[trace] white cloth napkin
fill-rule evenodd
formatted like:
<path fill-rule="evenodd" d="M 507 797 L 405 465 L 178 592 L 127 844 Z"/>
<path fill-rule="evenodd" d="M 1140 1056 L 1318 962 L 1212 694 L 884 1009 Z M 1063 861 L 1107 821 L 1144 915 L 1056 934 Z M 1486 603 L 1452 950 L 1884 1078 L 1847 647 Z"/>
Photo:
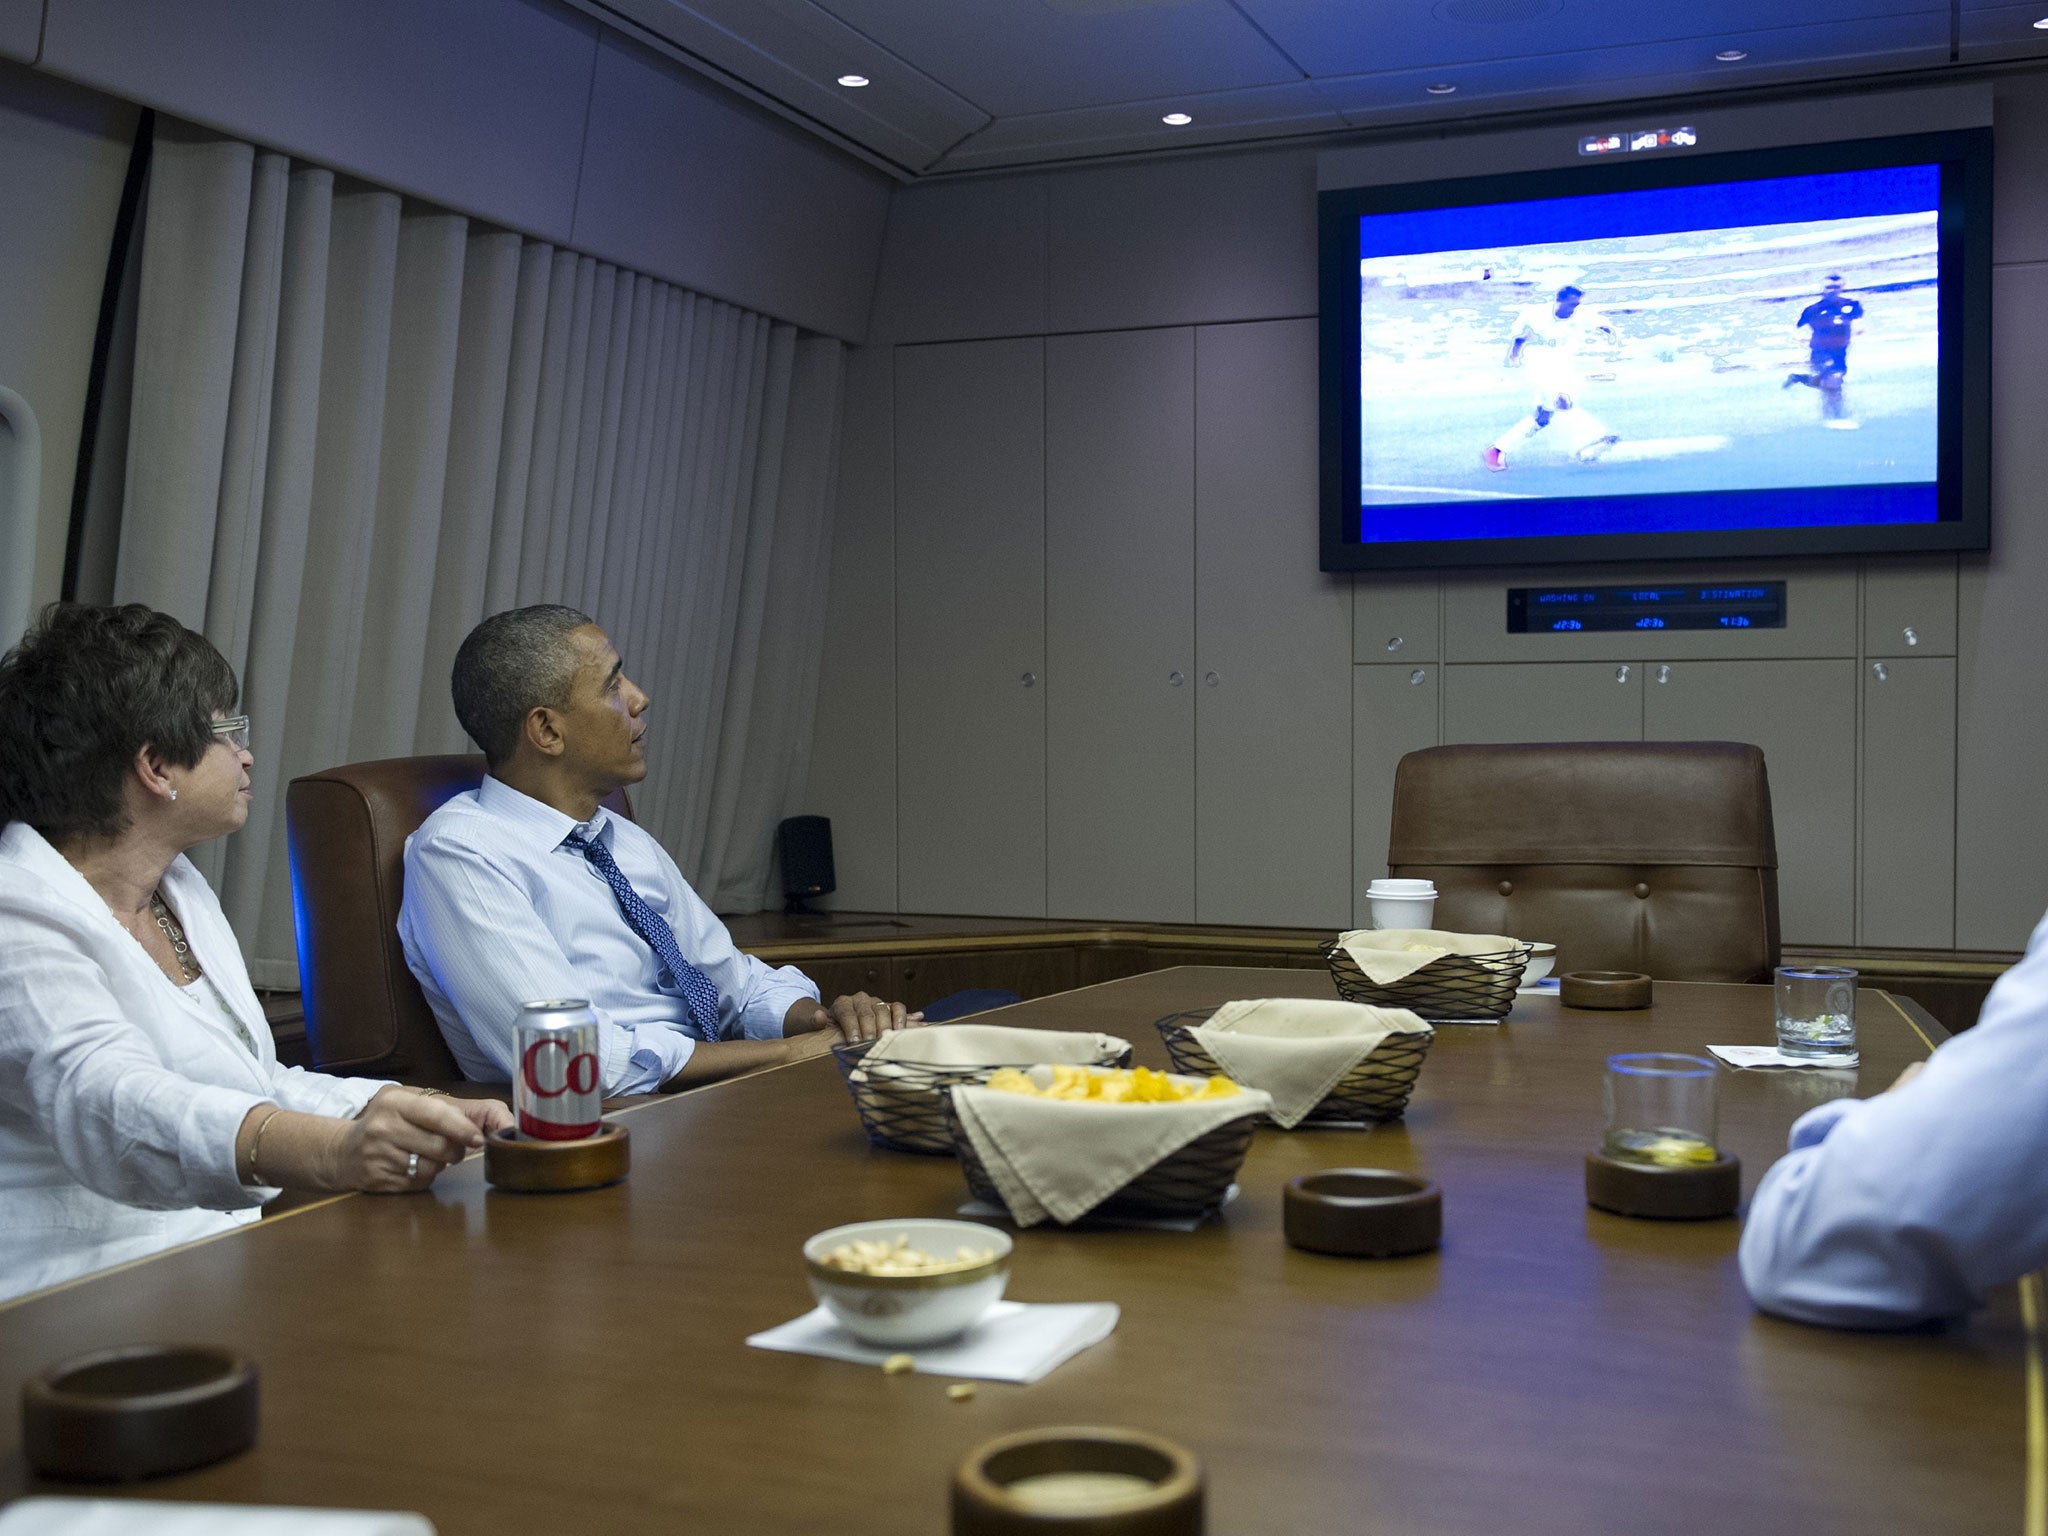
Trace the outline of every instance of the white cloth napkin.
<path fill-rule="evenodd" d="M 1438 930 L 1384 929 L 1350 931 L 1339 935 L 1338 944 L 1376 985 L 1391 985 L 1446 954 L 1495 954 L 1523 948 L 1521 941 L 1504 936 L 1464 934 Z"/>
<path fill-rule="evenodd" d="M 911 1353 L 917 1372 L 1029 1384 L 1037 1381 L 1068 1359 L 1110 1335 L 1119 1320 L 1119 1307 L 1114 1303 L 1028 1304 L 1005 1300 L 996 1302 L 980 1322 L 955 1339 L 907 1352 L 866 1345 L 845 1331 L 823 1305 L 793 1321 L 747 1338 L 749 1346 L 878 1366 L 895 1353 Z"/>
<path fill-rule="evenodd" d="M 1760 1068 L 1851 1068 L 1859 1065 L 1861 1055 L 1854 1051 L 1815 1057 L 1792 1056 L 1772 1046 L 1710 1045 L 1707 1050 L 1732 1067 L 1739 1069 Z"/>
<path fill-rule="evenodd" d="M 1273 1099 L 1272 1119 L 1283 1129 L 1296 1126 L 1347 1073 L 1392 1034 L 1433 1034 L 1432 1026 L 1410 1011 L 1328 1000 L 1280 998 L 1231 1001 L 1221 1006 L 1206 1022 L 1188 1031 L 1213 1057 L 1224 1074 L 1244 1086 L 1266 1091 Z"/>
<path fill-rule="evenodd" d="M 1107 1034 L 970 1024 L 957 1024 L 887 1032 L 877 1039 L 851 1074 L 857 1079 L 877 1065 L 892 1062 L 945 1067 L 1024 1066 L 1040 1063 L 1095 1063 L 1114 1060 L 1130 1048 L 1129 1042 Z"/>
<path fill-rule="evenodd" d="M 16 1501 L 0 1511 L 0 1536 L 435 1536 L 435 1528 L 423 1515 L 411 1513 L 59 1497 L 40 1497 Z"/>
<path fill-rule="evenodd" d="M 968 1085 L 950 1090 L 963 1128 L 1018 1225 L 1026 1228 L 1049 1218 L 1063 1224 L 1075 1220 L 1141 1173 L 1204 1134 L 1242 1116 L 1270 1112 L 1273 1099 L 1255 1088 L 1229 1096 L 1169 1103 L 1111 1104 L 1048 1099 Z M 1202 1079 L 1175 1077 L 1176 1082 L 1198 1086 Z"/>

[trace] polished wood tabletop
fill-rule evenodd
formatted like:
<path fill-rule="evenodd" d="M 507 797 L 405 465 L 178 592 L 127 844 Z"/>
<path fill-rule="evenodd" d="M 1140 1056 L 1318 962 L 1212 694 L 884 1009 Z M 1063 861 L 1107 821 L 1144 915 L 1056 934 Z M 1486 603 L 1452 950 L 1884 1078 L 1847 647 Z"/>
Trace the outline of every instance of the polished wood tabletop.
<path fill-rule="evenodd" d="M 1031 1387 L 981 1383 L 970 1402 L 949 1401 L 944 1380 L 746 1348 L 744 1337 L 809 1309 L 798 1246 L 809 1233 L 853 1219 L 952 1214 L 966 1195 L 955 1163 L 869 1149 L 830 1061 L 817 1060 L 628 1111 L 635 1167 L 625 1185 L 571 1196 L 488 1192 L 474 1160 L 419 1197 L 340 1199 L 0 1308 L 0 1498 L 37 1488 L 20 1455 L 19 1383 L 47 1362 L 125 1341 L 209 1340 L 247 1351 L 262 1367 L 262 1436 L 241 1458 L 134 1490 L 153 1497 L 420 1510 L 447 1536 L 491 1531 L 940 1534 L 950 1469 L 978 1441 L 1017 1428 L 1075 1422 L 1134 1425 L 1185 1443 L 1207 1464 L 1211 1530 L 1223 1536 L 1385 1532 L 1533 1536 L 1934 1531 L 2029 1536 L 2039 1529 L 2040 1359 L 2025 1322 L 2038 1298 L 2008 1290 L 1968 1323 L 1896 1335 L 1836 1334 L 1757 1316 L 1736 1273 L 1737 1222 L 1655 1223 L 1611 1218 L 1584 1205 L 1581 1160 L 1601 1134 L 1601 1064 L 1610 1052 L 1770 1041 L 1771 991 L 1763 987 L 1660 983 L 1650 1011 L 1600 1015 L 1528 998 L 1501 1027 L 1442 1027 L 1405 1122 L 1366 1131 L 1258 1132 L 1233 1206 L 1198 1232 L 1029 1230 L 1019 1236 L 1010 1295 L 1025 1301 L 1116 1301 L 1124 1311 L 1113 1336 Z M 1295 1173 L 1360 1164 L 1426 1172 L 1444 1187 L 1441 1252 L 1385 1262 L 1316 1257 L 1282 1243 L 1280 1186 Z M 1940 1034 L 1886 994 L 1865 991 L 1859 1013 L 1864 1063 L 1859 1073 L 1722 1073 L 1720 1127 L 1752 1190 L 1800 1112 L 1841 1092 L 1876 1093 Z M 1181 967 L 1020 1005 L 1004 1022 L 1111 1031 L 1133 1040 L 1140 1062 L 1164 1065 L 1153 1019 L 1238 996 L 1332 995 L 1321 972 Z"/>

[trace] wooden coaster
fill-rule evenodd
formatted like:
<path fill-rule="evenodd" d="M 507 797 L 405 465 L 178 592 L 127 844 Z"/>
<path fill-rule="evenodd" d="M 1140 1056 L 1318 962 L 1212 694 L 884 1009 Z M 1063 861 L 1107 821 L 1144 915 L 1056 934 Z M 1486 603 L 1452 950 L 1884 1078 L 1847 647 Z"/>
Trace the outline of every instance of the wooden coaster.
<path fill-rule="evenodd" d="M 1559 979 L 1559 997 L 1564 1006 L 1577 1009 L 1614 1010 L 1648 1009 L 1652 1004 L 1652 978 L 1644 973 L 1613 971 L 1578 971 L 1565 974 Z"/>
<path fill-rule="evenodd" d="M 1283 1189 L 1283 1228 L 1287 1243 L 1301 1249 L 1349 1257 L 1391 1257 L 1437 1249 L 1441 1239 L 1442 1196 L 1437 1183 L 1406 1173 L 1374 1169 L 1331 1169 L 1291 1179 Z"/>
<path fill-rule="evenodd" d="M 1202 1468 L 1190 1452 L 1166 1439 L 1137 1430 L 1105 1427 L 1064 1427 L 1021 1431 L 988 1441 L 971 1451 L 956 1470 L 951 1493 L 952 1536 L 1036 1536 L 1055 1531 L 1065 1536 L 1202 1536 L 1205 1529 L 1205 1486 Z"/>
<path fill-rule="evenodd" d="M 1623 1161 L 1594 1152 L 1584 1159 L 1587 1203 L 1611 1213 L 1636 1218 L 1675 1220 L 1702 1220 L 1735 1215 L 1740 1203 L 1740 1160 L 1723 1153 L 1712 1163 L 1678 1168 Z"/>
<path fill-rule="evenodd" d="M 31 1468 L 46 1478 L 93 1481 L 131 1481 L 204 1466 L 239 1453 L 255 1443 L 258 1420 L 258 1371 L 252 1362 L 228 1350 L 205 1346 L 130 1345 L 70 1359 L 29 1378 L 22 1387 L 23 1448 Z"/>
<path fill-rule="evenodd" d="M 485 1144 L 485 1178 L 495 1188 L 523 1192 L 566 1192 L 598 1188 L 624 1180 L 629 1172 L 629 1136 L 622 1126 L 606 1120 L 596 1136 L 563 1142 L 516 1137 L 510 1129 L 493 1132 Z"/>

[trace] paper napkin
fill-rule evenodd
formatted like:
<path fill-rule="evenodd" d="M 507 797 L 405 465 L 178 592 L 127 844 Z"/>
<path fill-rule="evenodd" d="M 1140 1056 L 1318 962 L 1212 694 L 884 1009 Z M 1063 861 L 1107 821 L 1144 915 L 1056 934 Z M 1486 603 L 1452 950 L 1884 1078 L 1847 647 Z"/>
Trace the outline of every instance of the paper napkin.
<path fill-rule="evenodd" d="M 1859 1065 L 1859 1053 L 1851 1052 L 1815 1057 L 1789 1055 L 1772 1046 L 1725 1045 L 1710 1045 L 1707 1050 L 1732 1067 L 1739 1069 L 1762 1068 L 1853 1068 Z"/>
<path fill-rule="evenodd" d="M 909 1353 L 920 1373 L 1030 1384 L 1083 1350 L 1109 1336 L 1119 1320 L 1120 1310 L 1114 1303 L 1028 1304 L 1005 1300 L 996 1302 L 980 1322 L 955 1339 L 912 1350 L 868 1346 L 845 1331 L 823 1305 L 793 1321 L 747 1338 L 749 1346 L 878 1366 L 896 1353 Z"/>
<path fill-rule="evenodd" d="M 435 1527 L 422 1515 L 409 1513 L 85 1498 L 38 1497 L 16 1501 L 0 1511 L 0 1536 L 435 1536 Z"/>

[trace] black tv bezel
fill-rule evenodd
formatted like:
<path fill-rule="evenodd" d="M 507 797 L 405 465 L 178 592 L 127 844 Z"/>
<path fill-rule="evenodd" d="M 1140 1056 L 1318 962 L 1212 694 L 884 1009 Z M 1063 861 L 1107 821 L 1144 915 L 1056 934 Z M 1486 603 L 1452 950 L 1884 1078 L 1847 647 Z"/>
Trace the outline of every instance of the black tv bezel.
<path fill-rule="evenodd" d="M 1985 127 L 1887 137 L 1591 164 L 1438 181 L 1324 190 L 1319 195 L 1321 569 L 1327 572 L 1971 551 L 1990 547 L 1991 227 L 1992 133 Z M 1937 162 L 1943 165 L 1939 270 L 1941 287 L 1937 470 L 1938 520 L 1926 523 L 1576 535 L 1368 543 L 1348 536 L 1358 516 L 1361 442 L 1358 293 L 1360 215 Z"/>

